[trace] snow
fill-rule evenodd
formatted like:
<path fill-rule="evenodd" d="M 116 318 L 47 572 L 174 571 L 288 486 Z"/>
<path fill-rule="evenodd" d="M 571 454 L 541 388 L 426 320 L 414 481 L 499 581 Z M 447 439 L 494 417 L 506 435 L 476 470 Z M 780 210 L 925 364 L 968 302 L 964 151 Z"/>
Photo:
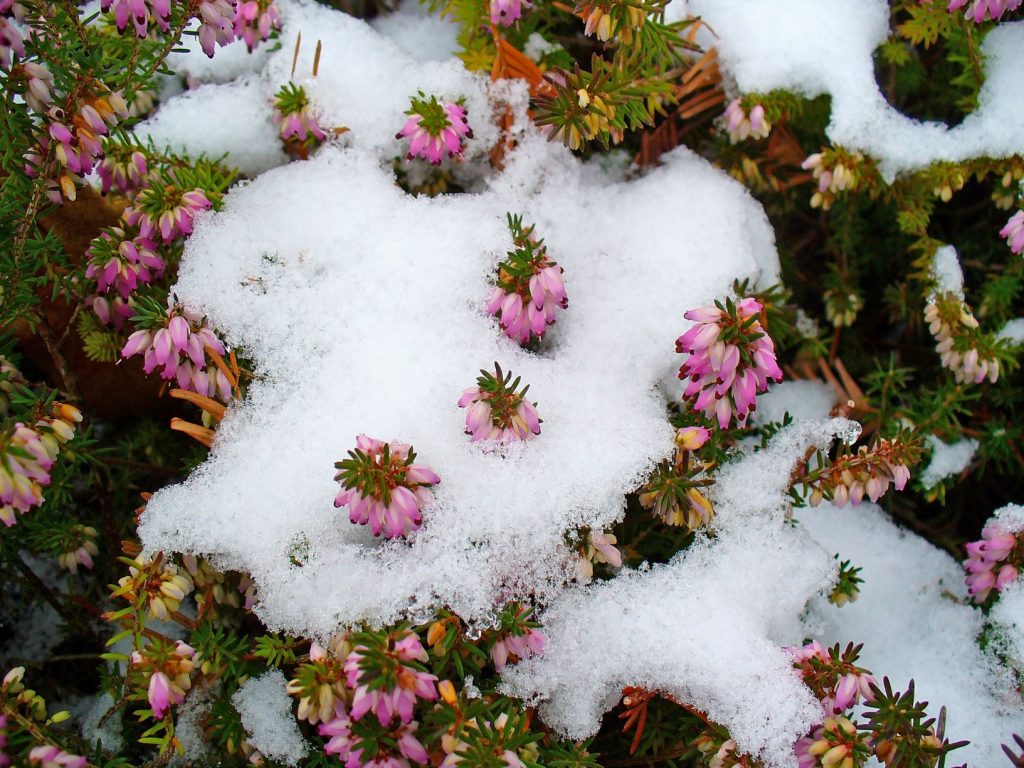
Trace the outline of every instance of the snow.
<path fill-rule="evenodd" d="M 982 48 L 985 78 L 977 110 L 954 128 L 935 122 L 923 122 L 900 113 L 887 103 L 874 78 L 873 52 L 889 37 L 889 4 L 883 0 L 689 0 L 689 11 L 702 17 L 715 34 L 723 68 L 734 77 L 740 91 L 764 93 L 782 88 L 810 98 L 829 93 L 832 99 L 831 119 L 826 132 L 832 143 L 860 151 L 879 160 L 881 173 L 887 178 L 921 169 L 936 161 L 955 162 L 978 157 L 1002 158 L 1024 151 L 1024 136 L 1018 128 L 1024 121 L 1024 80 L 1018 75 L 1024 68 L 1024 22 L 1001 24 L 987 35 Z M 670 8 L 669 16 L 675 18 L 684 10 Z"/>
<path fill-rule="evenodd" d="M 819 419 L 827 417 L 837 400 L 835 390 L 826 383 L 818 380 L 798 380 L 783 382 L 772 387 L 767 394 L 759 396 L 752 423 L 761 424 L 772 422 L 782 422 L 786 412 L 794 419 Z"/>
<path fill-rule="evenodd" d="M 944 245 L 937 249 L 933 258 L 931 272 L 934 285 L 934 290 L 936 294 L 951 293 L 962 301 L 964 297 L 963 286 L 963 274 L 956 249 L 950 245 Z"/>
<path fill-rule="evenodd" d="M 376 18 L 370 23 L 374 30 L 393 41 L 401 50 L 419 62 L 441 62 L 453 56 L 459 48 L 456 38 L 459 26 L 451 21 L 432 14 L 421 3 L 408 0 L 399 5 L 398 10 Z"/>
<path fill-rule="evenodd" d="M 289 766 L 296 766 L 309 749 L 299 730 L 296 719 L 292 711 L 292 702 L 286 691 L 287 680 L 282 672 L 275 669 L 255 678 L 248 679 L 232 697 L 232 702 L 240 715 L 243 727 L 248 735 L 248 743 L 266 757 Z"/>
<path fill-rule="evenodd" d="M 967 603 L 963 568 L 947 554 L 893 524 L 877 506 L 867 503 L 839 510 L 824 502 L 819 508 L 798 511 L 800 525 L 826 549 L 862 568 L 859 601 L 838 608 L 820 597 L 811 607 L 807 633 L 824 643 L 864 642 L 860 664 L 872 671 L 879 680 L 887 675 L 899 691 L 913 678 L 918 700 L 932 702 L 928 713 L 937 717 L 939 706 L 947 706 L 947 735 L 951 740 L 970 739 L 970 745 L 952 754 L 950 764 L 1001 765 L 1006 761 L 999 747 L 1024 723 L 1024 708 L 1011 680 L 992 653 L 980 651 L 977 641 L 984 625 L 981 611 Z"/>
<path fill-rule="evenodd" d="M 997 652 L 1004 654 L 1019 675 L 1024 675 L 1024 579 L 1019 578 L 998 593 L 998 599 L 990 611 L 989 618 L 994 627 L 993 638 Z"/>
<path fill-rule="evenodd" d="M 964 439 L 951 444 L 945 443 L 933 435 L 928 435 L 927 442 L 931 452 L 931 458 L 921 475 L 921 482 L 924 488 L 931 489 L 943 479 L 959 474 L 968 466 L 973 459 L 979 445 L 978 441 L 973 439 Z"/>
<path fill-rule="evenodd" d="M 119 752 L 124 749 L 123 725 L 120 716 L 116 713 L 112 715 L 101 725 L 101 721 L 114 706 L 116 702 L 110 694 L 106 692 L 96 697 L 88 707 L 81 719 L 80 727 L 82 736 L 92 747 L 98 740 L 106 751 Z"/>
<path fill-rule="evenodd" d="M 1017 346 L 1024 346 L 1024 317 L 1012 319 L 1006 322 L 997 335 L 998 338 L 1007 340 L 1011 344 Z"/>

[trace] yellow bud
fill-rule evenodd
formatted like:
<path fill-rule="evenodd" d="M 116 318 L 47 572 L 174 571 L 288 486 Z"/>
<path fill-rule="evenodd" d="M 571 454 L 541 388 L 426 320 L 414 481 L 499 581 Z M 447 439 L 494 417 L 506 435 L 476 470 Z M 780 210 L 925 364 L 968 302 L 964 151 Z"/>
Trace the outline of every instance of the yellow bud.
<path fill-rule="evenodd" d="M 457 696 L 454 686 L 450 680 L 443 680 L 438 685 L 439 692 L 443 700 L 450 706 L 455 706 L 457 702 Z"/>
<path fill-rule="evenodd" d="M 63 710 L 56 713 L 50 718 L 49 723 L 52 724 L 58 724 L 65 721 L 71 717 L 70 711 Z"/>
<path fill-rule="evenodd" d="M 582 108 L 586 108 L 590 103 L 590 98 L 589 94 L 587 90 L 583 88 L 577 90 L 578 105 Z"/>
<path fill-rule="evenodd" d="M 433 623 L 428 631 L 427 638 L 428 645 L 435 646 L 445 638 L 446 634 L 446 623 L 443 621 L 438 621 Z"/>

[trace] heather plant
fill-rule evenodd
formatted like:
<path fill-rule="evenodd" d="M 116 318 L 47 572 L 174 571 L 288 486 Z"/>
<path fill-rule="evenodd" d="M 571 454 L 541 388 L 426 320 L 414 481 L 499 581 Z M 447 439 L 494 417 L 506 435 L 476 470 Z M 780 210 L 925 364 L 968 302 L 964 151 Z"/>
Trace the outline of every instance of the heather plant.
<path fill-rule="evenodd" d="M 48 0 L 0 0 L 3 165 L 0 208 L 0 614 L 8 636 L 0 642 L 0 766 L 103 768 L 209 765 L 544 768 L 656 765 L 726 768 L 988 765 L 1002 753 L 1018 766 L 1024 683 L 1023 423 L 1019 360 L 1024 341 L 1024 153 L 1021 0 L 896 0 L 853 5 L 682 0 L 433 0 L 425 3 L 105 0 L 95 7 Z M 310 58 L 300 32 L 320 37 Z"/>

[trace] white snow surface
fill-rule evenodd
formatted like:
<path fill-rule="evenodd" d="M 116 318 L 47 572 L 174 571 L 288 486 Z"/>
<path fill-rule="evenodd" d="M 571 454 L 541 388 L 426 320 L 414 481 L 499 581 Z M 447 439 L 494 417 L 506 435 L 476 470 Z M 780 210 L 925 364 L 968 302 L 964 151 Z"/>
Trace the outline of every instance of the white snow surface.
<path fill-rule="evenodd" d="M 794 419 L 819 419 L 827 417 L 837 400 L 836 392 L 830 385 L 819 380 L 797 380 L 783 382 L 775 385 L 766 393 L 758 398 L 757 409 L 752 416 L 754 424 L 762 424 L 774 421 L 781 422 L 787 412 Z"/>
<path fill-rule="evenodd" d="M 281 671 L 275 669 L 255 678 L 248 679 L 232 696 L 232 702 L 238 711 L 250 745 L 266 757 L 289 766 L 296 766 L 308 750 L 308 745 L 299 730 L 292 708 L 292 701 L 286 690 L 287 680 Z"/>
<path fill-rule="evenodd" d="M 970 438 L 964 439 L 951 444 L 945 443 L 933 435 L 928 435 L 927 441 L 931 451 L 931 456 L 928 464 L 921 474 L 921 481 L 924 488 L 929 489 L 934 487 L 939 481 L 962 472 L 972 461 L 979 445 L 978 441 Z"/>
<path fill-rule="evenodd" d="M 873 53 L 890 35 L 888 2 L 880 0 L 689 0 L 688 11 L 701 17 L 716 35 L 702 44 L 718 46 L 723 67 L 734 77 L 740 91 L 766 93 L 774 89 L 787 89 L 811 98 L 824 94 L 832 96 L 831 119 L 826 133 L 833 143 L 860 150 L 880 161 L 880 171 L 888 178 L 923 168 L 936 161 L 960 161 L 981 156 L 1004 157 L 1024 151 L 1024 77 L 1024 23 L 1003 23 L 988 34 L 982 48 L 985 80 L 979 95 L 979 107 L 954 128 L 935 122 L 923 122 L 902 114 L 887 103 L 874 78 Z M 670 10 L 669 17 L 677 18 L 684 9 Z"/>
<path fill-rule="evenodd" d="M 1006 322 L 996 336 L 1000 339 L 1004 339 L 1014 346 L 1024 346 L 1024 317 L 1012 319 Z"/>
<path fill-rule="evenodd" d="M 963 287 L 964 277 L 958 254 L 954 246 L 944 245 L 937 249 L 934 255 L 931 269 L 931 273 L 934 285 L 935 294 L 950 293 L 962 300 L 964 299 L 964 292 Z"/>
<path fill-rule="evenodd" d="M 827 503 L 797 512 L 802 527 L 827 550 L 863 569 L 860 600 L 837 608 L 822 597 L 812 603 L 807 632 L 824 644 L 864 642 L 859 664 L 871 670 L 879 680 L 888 675 L 895 689 L 904 690 L 913 678 L 918 701 L 930 701 L 929 713 L 937 717 L 939 706 L 947 706 L 947 736 L 952 740 L 969 739 L 972 744 L 953 753 L 947 763 L 997 767 L 1006 761 L 999 747 L 1024 723 L 1024 706 L 1012 680 L 993 654 L 978 649 L 977 640 L 983 626 L 982 612 L 968 603 L 962 565 L 918 536 L 899 529 L 878 506 L 867 503 L 840 510 Z"/>
<path fill-rule="evenodd" d="M 994 627 L 993 639 L 997 649 L 1006 656 L 1019 675 L 1024 676 L 1024 579 L 1019 578 L 999 592 L 997 600 L 990 611 L 989 618 Z"/>

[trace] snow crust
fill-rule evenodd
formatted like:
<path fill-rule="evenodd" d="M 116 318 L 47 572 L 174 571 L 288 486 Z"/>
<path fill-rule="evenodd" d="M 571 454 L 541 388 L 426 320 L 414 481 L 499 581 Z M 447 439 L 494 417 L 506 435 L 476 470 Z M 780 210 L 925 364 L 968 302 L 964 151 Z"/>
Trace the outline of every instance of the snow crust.
<path fill-rule="evenodd" d="M 1024 23 L 1003 23 L 989 33 L 982 47 L 985 80 L 980 92 L 978 109 L 953 129 L 941 123 L 920 121 L 902 114 L 888 104 L 876 84 L 872 59 L 875 49 L 889 37 L 889 4 L 880 0 L 689 0 L 688 11 L 702 17 L 717 37 L 712 43 L 718 46 L 724 68 L 733 75 L 741 92 L 766 92 L 783 88 L 810 98 L 831 94 L 832 108 L 827 134 L 832 143 L 864 152 L 880 161 L 880 171 L 888 178 L 923 168 L 936 161 L 960 161 L 981 156 L 1004 157 L 1024 151 L 1024 136 L 1019 129 L 1024 119 Z"/>
<path fill-rule="evenodd" d="M 286 691 L 287 680 L 281 671 L 274 669 L 256 678 L 249 678 L 232 696 L 232 702 L 238 711 L 250 745 L 266 757 L 289 766 L 296 766 L 308 751 L 308 744 L 303 738 L 292 710 L 292 702 Z"/>
<path fill-rule="evenodd" d="M 971 463 L 980 443 L 976 440 L 967 438 L 948 445 L 933 435 L 929 435 L 927 439 L 931 452 L 931 458 L 921 474 L 922 485 L 927 489 L 933 488 L 938 482 L 946 478 L 960 473 Z"/>
<path fill-rule="evenodd" d="M 1018 346 L 1024 345 L 1024 318 L 1015 318 L 1006 322 L 996 336 L 1000 339 L 1004 339 L 1008 341 L 1013 345 Z"/>
<path fill-rule="evenodd" d="M 826 643 L 864 642 L 860 663 L 880 677 L 887 676 L 900 691 L 913 679 L 918 700 L 931 702 L 930 714 L 937 716 L 939 706 L 947 706 L 947 735 L 951 740 L 970 739 L 972 744 L 952 754 L 950 763 L 995 766 L 1006 761 L 999 747 L 1024 723 L 1024 706 L 1011 678 L 993 653 L 980 651 L 977 643 L 985 620 L 980 610 L 968 604 L 963 569 L 952 557 L 892 523 L 881 509 L 869 503 L 840 510 L 825 502 L 817 508 L 799 511 L 800 525 L 827 550 L 863 569 L 860 599 L 838 608 L 822 598 L 812 604 L 807 633 Z"/>
<path fill-rule="evenodd" d="M 963 289 L 964 277 L 956 248 L 950 245 L 943 245 L 935 251 L 931 268 L 931 273 L 934 284 L 934 290 L 935 294 L 950 293 L 962 300 L 965 298 Z"/>
<path fill-rule="evenodd" d="M 835 390 L 826 383 L 819 380 L 794 380 L 774 385 L 767 393 L 758 398 L 757 409 L 753 415 L 754 423 L 762 424 L 774 421 L 781 422 L 787 412 L 794 419 L 819 419 L 827 417 L 837 400 Z"/>

